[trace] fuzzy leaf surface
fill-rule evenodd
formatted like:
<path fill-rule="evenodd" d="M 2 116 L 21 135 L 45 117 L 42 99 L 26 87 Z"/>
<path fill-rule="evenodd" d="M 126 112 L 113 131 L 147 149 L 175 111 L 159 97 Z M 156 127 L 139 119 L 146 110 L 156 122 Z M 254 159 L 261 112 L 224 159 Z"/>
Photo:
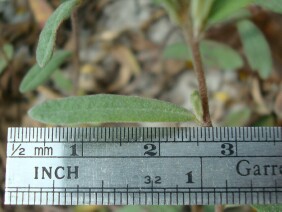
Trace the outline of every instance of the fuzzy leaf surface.
<path fill-rule="evenodd" d="M 37 48 L 36 53 L 36 60 L 40 67 L 43 67 L 48 63 L 52 56 L 53 51 L 55 44 L 57 31 L 59 27 L 63 21 L 70 17 L 72 11 L 78 2 L 77 0 L 69 0 L 64 2 L 54 11 L 54 12 L 49 18 L 40 34 Z"/>
<path fill-rule="evenodd" d="M 183 122 L 196 120 L 194 116 L 190 111 L 171 103 L 158 100 L 132 96 L 126 96 L 106 94 L 100 94 L 96 95 L 75 97 L 70 97 L 57 100 L 51 100 L 34 107 L 29 111 L 29 115 L 34 119 L 44 123 L 55 124 L 82 124 L 89 123 L 122 122 Z"/>
<path fill-rule="evenodd" d="M 55 52 L 52 58 L 49 62 L 44 68 L 40 68 L 38 64 L 35 64 L 28 72 L 25 76 L 20 85 L 20 92 L 24 93 L 32 90 L 36 88 L 40 85 L 44 83 L 57 69 L 65 60 L 66 59 L 71 56 L 71 53 L 67 51 L 58 51 L 56 52 Z"/>

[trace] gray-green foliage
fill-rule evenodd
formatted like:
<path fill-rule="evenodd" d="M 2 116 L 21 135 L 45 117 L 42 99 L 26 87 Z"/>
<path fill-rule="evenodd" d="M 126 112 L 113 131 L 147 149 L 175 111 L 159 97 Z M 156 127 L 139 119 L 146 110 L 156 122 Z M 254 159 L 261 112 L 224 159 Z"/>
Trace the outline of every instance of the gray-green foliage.
<path fill-rule="evenodd" d="M 62 99 L 48 101 L 32 108 L 29 112 L 29 115 L 34 119 L 44 123 L 55 124 L 75 124 L 90 123 L 113 122 L 179 122 L 194 121 L 195 119 L 194 115 L 187 110 L 171 103 L 157 100 L 144 98 L 133 96 L 125 96 L 105 94 L 75 97 L 70 97 Z"/>
<path fill-rule="evenodd" d="M 224 44 L 217 42 L 209 40 L 203 40 L 200 44 L 200 48 L 203 61 L 204 65 L 210 68 L 219 68 L 225 70 L 232 70 L 240 68 L 244 65 L 241 57 L 235 50 L 228 46 Z M 168 46 L 164 49 L 163 56 L 164 58 L 169 59 L 192 60 L 192 56 L 190 50 L 185 44 L 181 43 L 176 43 Z"/>
<path fill-rule="evenodd" d="M 7 43 L 8 44 L 4 44 L 0 52 L 0 74 L 4 71 L 7 66 L 9 62 L 12 58 L 14 53 L 14 50 L 12 45 Z"/>
<path fill-rule="evenodd" d="M 51 59 L 53 51 L 55 44 L 57 31 L 61 23 L 66 19 L 70 17 L 72 11 L 78 2 L 78 0 L 69 0 L 62 3 L 49 18 L 46 23 L 40 35 L 36 52 L 36 56 L 37 62 L 38 63 L 40 67 L 44 67 L 48 62 Z"/>
<path fill-rule="evenodd" d="M 220 22 L 222 22 L 228 18 L 228 16 L 229 16 L 243 8 L 249 5 L 255 1 L 253 0 L 234 0 L 215 0 L 211 8 L 208 19 L 209 24 L 214 24 Z"/>
<path fill-rule="evenodd" d="M 57 70 L 57 69 L 66 59 L 67 58 L 71 56 L 71 53 L 67 51 L 56 51 L 53 56 L 46 66 L 43 68 L 39 67 L 39 65 L 35 64 L 28 72 L 25 76 L 20 85 L 20 92 L 24 93 L 30 91 L 34 89 L 46 81 L 51 76 L 53 72 Z"/>
<path fill-rule="evenodd" d="M 244 50 L 245 54 L 249 64 L 253 70 L 258 71 L 259 75 L 263 78 L 267 78 L 270 74 L 272 69 L 272 64 L 271 51 L 267 41 L 262 33 L 251 21 L 247 20 L 242 20 L 244 21 L 241 21 L 237 24 L 239 33 L 240 35 Z"/>

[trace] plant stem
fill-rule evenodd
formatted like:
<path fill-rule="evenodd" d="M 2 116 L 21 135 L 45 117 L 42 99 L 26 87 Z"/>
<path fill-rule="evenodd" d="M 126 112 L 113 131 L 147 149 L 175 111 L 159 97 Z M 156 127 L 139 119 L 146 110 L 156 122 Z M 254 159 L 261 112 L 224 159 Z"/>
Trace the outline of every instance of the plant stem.
<path fill-rule="evenodd" d="M 72 78 L 73 80 L 73 93 L 74 95 L 77 93 L 79 76 L 80 61 L 79 56 L 79 34 L 78 27 L 77 8 L 75 8 L 72 13 L 71 17 L 72 29 L 72 35 L 74 43 L 74 48 L 73 63 L 74 69 Z"/>
<path fill-rule="evenodd" d="M 198 82 L 200 96 L 203 110 L 203 126 L 206 127 L 212 127 L 212 124 L 209 111 L 209 106 L 207 89 L 206 82 L 205 74 L 201 57 L 199 43 L 199 39 L 194 36 L 192 24 L 190 18 L 188 17 L 183 21 L 182 26 L 182 30 L 187 44 L 191 49 L 194 69 L 196 73 Z"/>

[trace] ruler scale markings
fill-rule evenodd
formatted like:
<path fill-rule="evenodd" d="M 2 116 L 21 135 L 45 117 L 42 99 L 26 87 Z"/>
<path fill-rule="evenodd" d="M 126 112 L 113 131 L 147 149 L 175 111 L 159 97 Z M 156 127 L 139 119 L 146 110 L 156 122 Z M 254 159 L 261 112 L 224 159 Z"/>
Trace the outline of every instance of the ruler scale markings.
<path fill-rule="evenodd" d="M 201 173 L 205 173 L 206 177 L 214 175 L 211 173 L 217 170 L 205 170 L 209 163 L 213 164 L 213 161 L 222 161 L 223 164 L 229 163 L 234 165 L 235 176 L 231 175 L 231 187 L 228 182 L 228 188 L 220 187 L 215 180 L 215 188 L 205 184 L 200 186 L 191 185 L 193 197 L 188 198 L 191 200 L 196 198 L 196 203 L 206 204 L 210 197 L 210 189 L 215 189 L 214 200 L 220 200 L 216 194 L 220 194 L 222 199 L 223 191 L 226 195 L 225 202 L 237 203 L 241 196 L 245 198 L 245 202 L 261 203 L 264 201 L 268 203 L 272 203 L 281 202 L 282 189 L 281 186 L 281 175 L 277 166 L 280 166 L 278 158 L 282 158 L 281 150 L 276 148 L 274 152 L 268 144 L 276 142 L 276 146 L 281 143 L 281 128 L 276 128 L 216 128 L 204 129 L 198 128 L 194 129 L 188 128 L 146 128 L 146 137 L 138 136 L 136 132 L 134 135 L 133 130 L 138 133 L 139 129 L 144 135 L 144 128 L 123 128 L 123 137 L 120 133 L 120 141 L 127 143 L 124 147 L 122 152 L 117 155 L 93 156 L 82 156 L 78 159 L 82 169 L 87 159 L 89 165 L 100 159 L 98 167 L 103 168 L 103 160 L 114 161 L 119 161 L 120 167 L 115 166 L 117 170 L 127 168 L 129 162 L 122 162 L 124 157 L 124 159 L 129 158 L 133 165 L 141 162 L 148 167 L 153 166 L 148 170 L 152 170 L 152 179 L 158 175 L 171 176 L 176 173 L 179 173 L 179 178 L 176 174 L 176 179 L 181 180 L 181 170 L 186 164 L 190 164 L 188 161 L 193 158 L 208 159 L 202 164 Z M 33 143 L 28 141 L 28 143 L 26 138 L 35 142 L 48 142 L 53 148 L 58 147 L 53 145 L 62 145 L 62 148 L 70 149 L 66 142 L 76 143 L 80 141 L 82 146 L 87 139 L 85 139 L 93 127 L 89 130 L 81 128 L 58 128 L 54 129 L 36 128 L 12 128 L 8 131 L 8 143 L 7 148 L 12 149 L 13 140 L 11 138 L 14 136 L 9 134 L 14 132 L 15 140 L 21 144 L 18 145 L 23 145 L 27 153 L 27 156 L 17 155 L 10 156 L 13 154 L 9 149 L 8 159 L 7 176 L 14 176 L 18 172 L 11 167 L 31 166 L 28 161 L 33 157 L 30 153 Z M 44 173 L 45 178 L 49 176 L 60 176 L 64 175 L 68 176 L 67 172 L 68 170 L 67 166 L 73 165 L 71 159 L 68 155 L 61 155 L 59 150 L 56 155 L 48 156 L 37 155 L 36 163 L 40 170 L 39 177 Z M 172 178 L 168 178 L 161 187 L 153 185 L 151 192 L 144 187 L 142 192 L 145 196 L 147 204 L 160 204 L 160 189 L 169 188 L 172 196 L 170 201 L 174 204 L 181 204 L 181 197 L 185 197 L 185 192 L 189 194 L 187 186 L 180 184 L 177 189 L 169 186 L 169 183 L 173 182 Z M 235 180 L 236 174 L 236 163 L 241 160 L 248 160 L 239 168 L 246 172 L 248 167 L 255 163 L 261 167 L 261 173 L 265 164 L 269 164 L 274 167 L 267 168 L 269 173 L 256 182 L 257 186 L 244 186 L 244 177 L 241 177 L 239 181 Z M 35 186 L 29 186 L 26 191 L 24 186 L 17 185 L 13 186 L 13 182 L 11 178 L 6 187 L 6 192 L 12 192 L 12 200 L 6 199 L 6 204 L 17 203 L 18 194 L 21 194 L 23 204 L 35 202 L 37 205 L 36 194 L 38 190 L 34 190 Z M 139 148 L 132 149 L 132 147 L 139 145 L 138 137 L 141 137 L 144 143 L 154 142 L 158 142 L 159 148 L 159 157 L 147 157 L 143 162 L 144 157 L 130 155 L 135 154 L 143 150 Z M 237 155 L 233 155 L 222 157 L 222 155 L 212 155 L 212 148 L 219 148 L 215 146 L 217 141 L 222 142 L 231 143 L 236 142 L 234 149 Z M 44 189 L 46 204 L 50 204 L 59 203 L 60 194 L 57 186 L 48 191 L 45 185 Z M 102 136 L 97 135 L 96 141 L 100 139 L 99 143 L 115 142 L 114 131 L 110 128 L 100 128 L 98 134 L 102 132 Z M 207 149 L 208 155 L 203 155 L 199 154 L 193 155 L 188 154 L 177 156 L 172 152 L 183 148 L 194 149 L 198 148 L 203 145 Z M 160 157 L 160 147 L 164 141 L 172 143 L 174 142 L 179 144 L 172 151 L 168 157 L 165 153 Z M 89 189 L 89 186 L 83 186 L 83 180 L 87 182 L 87 178 L 82 178 L 85 180 L 79 179 L 78 183 L 80 189 L 79 194 L 73 196 L 70 185 L 64 189 L 69 190 L 72 199 L 81 197 L 81 199 L 85 198 L 85 190 L 80 190 L 84 188 Z M 103 204 L 112 204 L 112 188 L 118 188 L 116 186 L 107 186 L 106 190 L 103 189 L 102 199 L 106 195 L 107 201 L 103 200 Z M 120 199 L 130 197 L 131 201 L 122 201 L 123 204 L 135 204 L 131 197 L 136 194 L 133 187 L 129 186 L 126 192 L 128 197 L 122 195 L 122 190 Z M 154 167 L 160 162 L 165 166 L 163 175 Z M 25 176 L 32 181 L 23 180 L 23 184 L 26 182 L 31 185 L 37 185 L 36 181 L 31 177 Z M 252 145 L 256 146 L 260 143 L 264 143 L 263 149 L 252 149 Z M 190 146 L 193 142 L 206 142 L 198 147 Z M 246 145 L 249 145 L 243 156 L 239 156 L 240 151 L 244 150 Z M 93 143 L 89 142 L 90 146 L 86 148 L 96 148 L 97 142 Z M 190 130 L 190 134 L 192 142 L 183 138 L 187 135 Z M 142 188 L 142 175 L 137 174 L 141 179 L 141 184 L 135 188 Z M 130 180 L 130 173 L 126 170 L 126 179 Z M 48 193 L 52 195 L 53 201 L 48 201 Z M 226 172 L 231 174 L 231 170 L 226 164 Z M 196 178 L 195 182 L 202 181 L 204 176 L 200 176 L 201 179 Z M 66 139 L 62 139 L 64 135 L 64 131 L 68 131 Z M 43 186 L 45 181 L 48 182 L 48 178 L 40 181 Z M 271 169 L 276 169 L 275 173 L 271 176 Z M 51 163 L 59 165 L 53 167 L 51 172 Z M 67 182 L 72 182 L 72 180 L 68 181 L 64 179 L 62 186 Z M 74 167 L 70 166 L 70 173 L 74 171 Z M 105 152 L 116 154 L 109 149 Z M 164 193 L 163 200 L 166 201 L 167 196 Z M 259 135 L 263 135 L 266 139 L 262 140 Z M 176 166 L 178 170 L 173 171 L 172 167 Z M 130 147 L 131 154 L 125 150 Z M 103 178 L 101 174 L 102 179 L 107 181 L 108 185 L 108 178 Z M 144 200 L 144 196 L 140 195 L 141 201 Z M 196 171 L 199 167 L 192 165 Z M 234 199 L 236 189 L 239 191 Z M 264 150 L 264 154 L 260 154 L 260 150 Z M 28 172 L 26 173 L 34 173 L 34 169 Z M 240 150 L 237 146 L 237 143 L 240 143 Z M 199 193 L 201 193 L 201 198 L 197 198 Z M 181 188 L 186 189 L 186 191 L 178 190 Z M 44 158 L 51 158 L 48 162 Z M 56 139 L 56 134 L 59 135 L 59 139 Z M 254 161 L 250 158 L 259 158 Z M 267 185 L 271 182 L 273 182 L 272 186 Z M 48 163 L 43 166 L 43 161 Z M 97 196 L 100 191 L 95 191 Z M 213 135 L 209 140 L 209 134 Z M 112 146 L 104 146 L 108 149 Z M 169 163 L 173 164 L 165 168 Z M 218 177 L 223 179 L 225 175 Z M 16 191 L 20 188 L 25 190 Z M 181 162 L 183 159 L 188 162 Z M 243 134 L 238 134 L 238 132 L 243 132 Z M 13 188 L 14 186 L 15 190 L 8 190 Z M 164 150 L 168 147 L 163 146 Z M 57 169 L 60 166 L 64 168 Z M 40 192 L 42 195 L 42 186 Z M 77 204 L 75 201 L 71 204 Z M 170 170 L 172 174 L 168 174 Z M 74 174 L 69 175 L 74 177 Z M 123 180 L 119 179 L 120 183 Z M 242 191 L 239 190 L 242 186 Z M 183 191 L 183 196 L 180 195 Z M 14 144 L 14 151 L 16 147 Z M 66 162 L 70 160 L 69 164 Z M 56 168 L 58 172 L 55 173 Z M 233 177 L 235 181 L 232 182 Z M 32 197 L 34 201 L 30 200 Z M 215 141 L 214 145 L 212 140 Z M 45 172 L 43 169 L 45 166 Z"/>

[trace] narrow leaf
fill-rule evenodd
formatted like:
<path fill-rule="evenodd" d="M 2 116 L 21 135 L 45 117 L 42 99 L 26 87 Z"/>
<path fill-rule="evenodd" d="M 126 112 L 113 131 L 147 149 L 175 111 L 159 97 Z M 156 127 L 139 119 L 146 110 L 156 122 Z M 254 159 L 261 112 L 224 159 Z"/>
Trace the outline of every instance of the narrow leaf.
<path fill-rule="evenodd" d="M 243 46 L 245 54 L 249 64 L 253 70 L 258 71 L 259 75 L 263 78 L 267 78 L 270 74 L 272 69 L 272 64 L 271 51 L 267 41 L 262 33 L 251 21 L 247 20 L 242 20 L 244 21 L 240 21 L 237 25 Z"/>
<path fill-rule="evenodd" d="M 254 2 L 254 0 L 215 0 L 211 8 L 210 13 L 208 19 L 209 24 L 214 24 L 223 21 L 235 12 L 236 12 L 245 7 L 250 5 L 250 4 Z"/>
<path fill-rule="evenodd" d="M 207 68 L 219 68 L 225 70 L 234 70 L 239 68 L 243 66 L 243 62 L 240 56 L 235 50 L 228 46 L 224 44 L 213 41 L 207 40 L 203 40 L 200 45 L 203 62 Z M 192 56 L 190 51 L 184 43 L 177 43 L 168 46 L 164 49 L 163 56 L 164 58 L 169 59 L 191 60 Z"/>
<path fill-rule="evenodd" d="M 66 58 L 70 57 L 71 53 L 67 51 L 57 51 L 49 62 L 44 68 L 40 68 L 38 64 L 34 65 L 28 72 L 24 78 L 20 85 L 20 92 L 24 93 L 32 90 L 46 81 L 57 68 L 64 62 Z"/>
<path fill-rule="evenodd" d="M 40 35 L 36 52 L 36 56 L 37 62 L 38 63 L 40 67 L 44 67 L 48 62 L 51 59 L 56 39 L 56 37 L 57 31 L 60 25 L 65 19 L 69 18 L 73 9 L 76 5 L 78 1 L 76 0 L 68 0 L 61 4 L 48 19 Z"/>
<path fill-rule="evenodd" d="M 282 13 L 282 4 L 281 0 L 256 0 L 255 3 L 271 11 L 278 13 Z"/>
<path fill-rule="evenodd" d="M 33 108 L 29 111 L 29 115 L 34 119 L 44 123 L 55 124 L 75 124 L 90 123 L 113 122 L 180 122 L 193 121 L 195 118 L 193 114 L 187 110 L 174 104 L 162 101 L 132 96 L 125 96 L 105 94 L 99 94 L 99 95 L 72 97 L 56 100 L 48 101 Z"/>
<path fill-rule="evenodd" d="M 0 75 L 3 72 L 9 63 L 10 60 L 12 59 L 14 52 L 13 46 L 10 44 L 4 44 L 0 52 Z"/>
<path fill-rule="evenodd" d="M 203 113 L 201 101 L 200 96 L 198 91 L 194 91 L 194 93 L 193 91 L 190 97 L 190 100 L 192 104 L 193 110 L 196 116 L 199 121 L 202 121 Z"/>

